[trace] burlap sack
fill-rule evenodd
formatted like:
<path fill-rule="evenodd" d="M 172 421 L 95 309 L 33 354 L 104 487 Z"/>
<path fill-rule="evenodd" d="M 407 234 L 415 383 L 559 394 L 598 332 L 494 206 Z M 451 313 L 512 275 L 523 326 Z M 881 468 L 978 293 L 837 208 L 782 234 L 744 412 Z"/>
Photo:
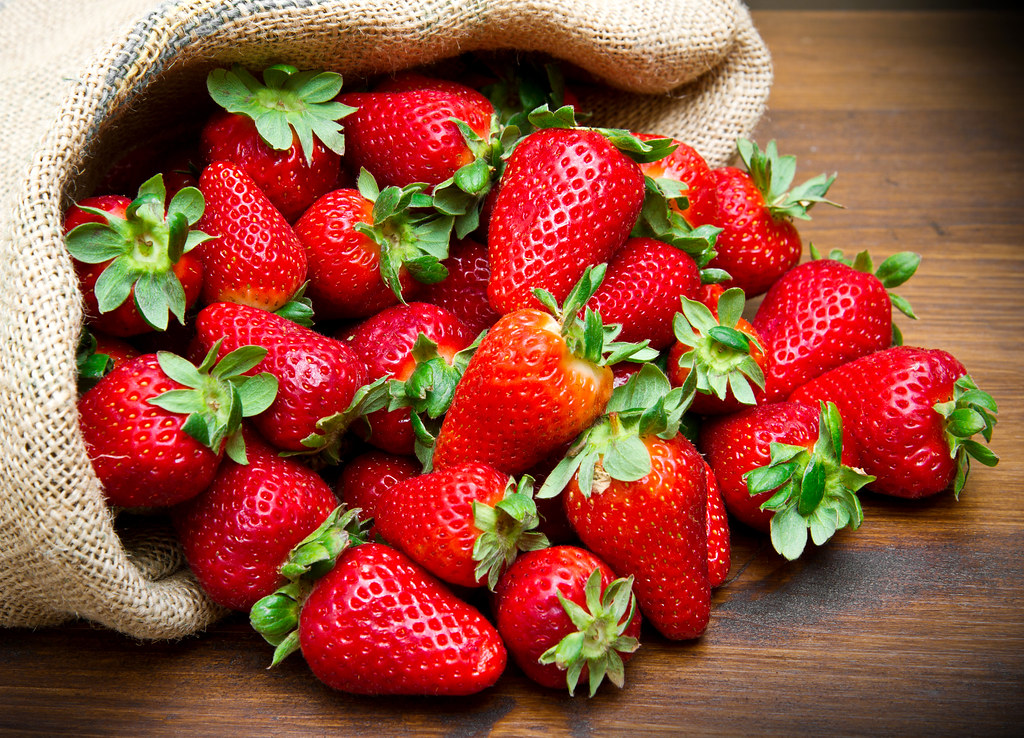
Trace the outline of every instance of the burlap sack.
<path fill-rule="evenodd" d="M 735 0 L 590 0 L 578 4 L 561 0 L 225 0 L 180 0 L 157 5 L 151 0 L 6 0 L 0 3 L 0 131 L 0 339 L 0 626 L 51 626 L 79 616 L 141 639 L 177 637 L 200 630 L 224 613 L 203 596 L 167 530 L 113 519 L 90 466 L 77 425 L 74 354 L 82 320 L 81 296 L 61 236 L 62 211 L 74 200 L 90 193 L 106 159 L 144 129 L 175 120 L 206 95 L 203 81 L 210 68 L 241 62 L 255 68 L 283 60 L 301 68 L 328 67 L 351 77 L 404 68 L 484 48 L 544 52 L 572 62 L 607 82 L 614 92 L 586 102 L 596 108 L 595 123 L 676 136 L 693 144 L 716 166 L 731 156 L 736 137 L 749 134 L 764 109 L 771 78 L 770 59 L 746 9 Z"/>

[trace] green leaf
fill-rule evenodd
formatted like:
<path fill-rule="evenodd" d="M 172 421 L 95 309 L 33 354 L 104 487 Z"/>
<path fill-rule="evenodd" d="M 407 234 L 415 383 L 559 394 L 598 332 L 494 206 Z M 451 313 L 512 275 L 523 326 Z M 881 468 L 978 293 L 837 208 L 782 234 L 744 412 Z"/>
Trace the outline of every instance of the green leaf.
<path fill-rule="evenodd" d="M 614 479 L 629 482 L 641 479 L 648 475 L 651 470 L 651 462 L 650 455 L 645 445 L 638 436 L 626 435 L 612 442 L 602 458 L 602 464 L 606 472 Z"/>
<path fill-rule="evenodd" d="M 126 241 L 123 235 L 112 229 L 107 224 L 95 223 L 84 223 L 69 231 L 65 238 L 65 244 L 68 251 L 76 260 L 89 264 L 99 264 L 115 258 L 129 250 L 131 244 Z"/>
<path fill-rule="evenodd" d="M 244 437 L 240 429 L 227 437 L 224 447 L 225 454 L 234 462 L 239 465 L 244 466 L 248 465 L 248 460 L 246 452 Z"/>
<path fill-rule="evenodd" d="M 168 351 L 159 351 L 156 356 L 161 369 L 168 377 L 181 384 L 191 388 L 197 388 L 202 384 L 203 378 L 196 366 L 184 358 Z"/>
<path fill-rule="evenodd" d="M 875 275 L 887 289 L 901 285 L 914 275 L 921 261 L 921 255 L 911 252 L 900 252 L 887 258 L 879 267 Z"/>
<path fill-rule="evenodd" d="M 194 187 L 185 187 L 178 191 L 173 197 L 167 208 L 167 216 L 178 214 L 183 215 L 189 225 L 194 225 L 202 217 L 205 207 L 204 198 L 200 190 Z"/>
<path fill-rule="evenodd" d="M 802 516 L 806 517 L 816 510 L 823 500 L 825 493 L 826 471 L 823 464 L 813 455 L 810 461 L 805 468 L 801 481 L 797 512 Z"/>
<path fill-rule="evenodd" d="M 127 257 L 121 256 L 113 260 L 98 277 L 94 286 L 94 292 L 97 299 L 98 309 L 101 314 L 109 312 L 117 308 L 125 302 L 131 293 L 136 274 Z"/>
<path fill-rule="evenodd" d="M 216 366 L 211 372 L 213 376 L 225 379 L 237 377 L 253 369 L 261 363 L 268 353 L 268 349 L 262 346 L 252 345 L 246 345 L 232 351 L 219 360 Z"/>
<path fill-rule="evenodd" d="M 790 561 L 797 559 L 802 553 L 806 545 L 808 532 L 807 523 L 799 514 L 794 506 L 778 511 L 772 518 L 770 524 L 770 536 L 774 549 Z"/>
<path fill-rule="evenodd" d="M 196 412 L 202 412 L 205 408 L 200 395 L 194 389 L 177 389 L 167 391 L 149 399 L 148 402 L 169 412 L 181 414 L 190 414 Z"/>
<path fill-rule="evenodd" d="M 748 491 L 752 495 L 763 493 L 777 488 L 793 477 L 797 469 L 797 463 L 788 463 L 775 466 L 773 465 L 755 468 L 744 475 L 747 482 Z"/>
<path fill-rule="evenodd" d="M 241 404 L 243 417 L 253 417 L 267 410 L 276 398 L 279 384 L 277 378 L 266 372 L 248 378 L 240 383 L 236 387 Z"/>

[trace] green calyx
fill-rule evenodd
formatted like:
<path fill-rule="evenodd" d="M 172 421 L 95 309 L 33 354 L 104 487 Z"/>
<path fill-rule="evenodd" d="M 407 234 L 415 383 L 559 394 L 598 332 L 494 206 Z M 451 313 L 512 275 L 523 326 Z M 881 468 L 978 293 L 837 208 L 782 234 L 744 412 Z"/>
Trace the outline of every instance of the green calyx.
<path fill-rule="evenodd" d="M 289 149 L 297 137 L 307 163 L 311 162 L 314 149 L 314 137 L 329 149 L 340 155 L 344 154 L 344 137 L 339 120 L 356 109 L 335 101 L 342 88 L 342 77 L 337 73 L 321 71 L 300 71 L 290 65 L 278 64 L 264 70 L 262 83 L 240 65 L 234 65 L 230 70 L 216 69 L 207 76 L 207 88 L 213 100 L 228 112 L 244 115 L 252 119 L 261 138 L 273 149 L 283 151 Z"/>
<path fill-rule="evenodd" d="M 503 126 L 508 127 L 513 126 L 524 135 L 533 129 L 528 119 L 529 113 L 544 105 L 553 110 L 561 109 L 565 103 L 565 80 L 558 65 L 549 63 L 541 64 L 528 59 L 518 59 L 514 62 L 484 60 L 497 77 L 498 81 L 484 87 L 482 91 L 492 103 Z"/>
<path fill-rule="evenodd" d="M 702 281 L 708 283 L 726 281 L 730 276 L 722 270 L 705 268 L 716 255 L 715 245 L 722 228 L 706 224 L 694 229 L 678 211 L 687 207 L 688 201 L 686 195 L 687 189 L 683 183 L 670 178 L 657 178 L 645 177 L 645 197 L 639 218 L 631 233 L 631 237 L 649 237 L 670 244 L 691 256 L 702 271 Z"/>
<path fill-rule="evenodd" d="M 315 457 L 317 463 L 335 465 L 340 463 L 345 435 L 353 422 L 387 406 L 389 397 L 386 377 L 382 377 L 357 389 L 349 405 L 343 410 L 321 418 L 315 425 L 316 430 L 301 441 L 306 450 L 298 451 L 285 451 L 280 454 L 286 457 L 296 456 Z"/>
<path fill-rule="evenodd" d="M 560 642 L 543 653 L 538 659 L 541 664 L 555 664 L 565 672 L 569 693 L 573 696 L 584 667 L 588 668 L 589 696 L 593 697 L 605 677 L 621 689 L 624 684 L 624 665 L 620 654 L 631 654 L 639 648 L 638 639 L 623 634 L 636 615 L 637 603 L 632 591 L 633 577 L 616 579 L 601 592 L 601 572 L 596 568 L 585 583 L 585 608 L 558 593 L 559 601 L 577 630 L 564 637 Z"/>
<path fill-rule="evenodd" d="M 372 223 L 356 223 L 356 230 L 373 239 L 380 247 L 380 271 L 382 280 L 404 305 L 405 301 L 400 281 L 401 269 L 405 268 L 414 279 L 427 284 L 439 282 L 447 276 L 447 269 L 441 262 L 447 258 L 454 216 L 439 212 L 434 206 L 433 198 L 425 192 L 426 184 L 415 183 L 403 188 L 393 186 L 380 190 L 372 175 L 363 168 L 356 182 L 360 193 L 373 203 Z"/>
<path fill-rule="evenodd" d="M 223 447 L 226 454 L 238 464 L 248 464 L 241 429 L 242 419 L 262 413 L 271 405 L 277 394 L 278 380 L 266 372 L 250 376 L 244 375 L 262 361 L 268 351 L 263 347 L 245 346 L 233 351 L 216 362 L 222 341 L 218 341 L 210 350 L 198 367 L 187 360 L 170 352 L 157 352 L 158 364 L 167 376 L 188 388 L 167 391 L 147 401 L 170 412 L 188 415 L 182 429 L 192 437 L 216 453 Z"/>
<path fill-rule="evenodd" d="M 388 410 L 392 411 L 405 407 L 409 408 L 415 439 L 414 451 L 426 472 L 430 470 L 434 444 L 444 415 L 450 406 L 458 383 L 463 375 L 484 334 L 480 334 L 471 345 L 455 354 L 450 361 L 438 352 L 438 345 L 425 334 L 419 333 L 411 352 L 416 366 L 406 380 L 389 379 L 387 385 L 389 397 Z"/>
<path fill-rule="evenodd" d="M 88 390 L 113 369 L 113 360 L 109 355 L 98 352 L 98 344 L 94 334 L 83 328 L 76 351 L 76 373 L 78 390 L 80 394 Z"/>
<path fill-rule="evenodd" d="M 107 313 L 119 307 L 133 294 L 135 307 L 146 323 L 156 330 L 166 330 L 171 313 L 183 324 L 187 307 L 185 291 L 173 268 L 183 255 L 213 237 L 192 228 L 202 216 L 205 205 L 201 192 L 193 187 L 182 188 L 166 205 L 166 190 L 162 175 L 158 174 L 141 185 L 137 196 L 126 209 L 125 217 L 121 218 L 99 209 L 86 206 L 81 209 L 103 218 L 105 222 L 80 224 L 65 236 L 66 250 L 79 262 L 90 264 L 110 262 L 97 279 L 94 289 L 100 313 Z"/>
<path fill-rule="evenodd" d="M 546 310 L 557 320 L 570 351 L 578 357 L 596 365 L 611 365 L 621 361 L 647 362 L 658 358 L 658 352 L 648 347 L 648 340 L 638 343 L 618 342 L 614 340 L 621 331 L 619 324 L 605 325 L 599 313 L 585 306 L 602 282 L 607 269 L 607 263 L 587 267 L 561 306 L 551 293 L 541 288 L 534 288 L 533 294 Z"/>
<path fill-rule="evenodd" d="M 806 220 L 810 218 L 808 212 L 816 203 L 824 203 L 837 207 L 841 206 L 825 197 L 837 175 L 821 174 L 797 186 L 792 187 L 796 169 L 796 157 L 791 155 L 783 156 L 778 155 L 775 141 L 770 141 L 765 150 L 761 151 L 757 144 L 749 140 L 741 138 L 736 142 L 739 155 L 755 184 L 764 196 L 766 205 L 774 217 L 786 217 Z"/>
<path fill-rule="evenodd" d="M 250 610 L 250 624 L 275 650 L 271 666 L 275 665 L 299 648 L 298 624 L 302 606 L 311 591 L 313 583 L 332 569 L 338 557 L 350 547 L 367 542 L 366 524 L 359 519 L 359 509 L 347 510 L 340 506 L 331 512 L 321 525 L 294 547 L 279 571 L 289 581 L 273 593 L 257 601 Z"/>
<path fill-rule="evenodd" d="M 763 390 L 765 382 L 764 374 L 751 354 L 753 349 L 764 350 L 756 340 L 736 328 L 745 306 L 745 296 L 740 288 L 729 288 L 719 297 L 717 317 L 702 303 L 682 297 L 682 312 L 677 312 L 674 318 L 673 327 L 676 339 L 689 349 L 679 358 L 679 366 L 690 369 L 690 375 L 696 375 L 696 391 L 724 400 L 729 392 L 741 404 L 752 405 L 756 403 L 752 385 Z"/>
<path fill-rule="evenodd" d="M 867 251 L 858 252 L 853 259 L 847 258 L 841 250 L 833 249 L 824 258 L 812 242 L 808 247 L 812 261 L 823 258 L 840 262 L 861 272 L 874 275 L 887 290 L 902 285 L 914 275 L 921 261 L 921 256 L 913 252 L 899 252 L 888 257 L 875 269 L 872 259 Z M 894 308 L 911 319 L 918 319 L 908 301 L 895 293 L 889 292 L 890 299 Z M 892 345 L 903 345 L 902 334 L 894 323 Z"/>
<path fill-rule="evenodd" d="M 487 139 L 483 138 L 463 121 L 456 118 L 450 119 L 458 128 L 473 156 L 473 160 L 456 171 L 452 177 L 436 185 L 432 191 L 433 207 L 444 216 L 452 216 L 454 232 L 459 239 L 464 238 L 480 226 L 480 212 L 486 197 L 503 172 L 505 163 L 503 155 L 507 146 L 511 146 L 518 137 L 518 132 L 514 129 L 500 127 L 497 116 L 492 116 L 491 131 Z"/>
<path fill-rule="evenodd" d="M 944 403 L 937 403 L 934 407 L 945 419 L 944 433 L 952 458 L 956 459 L 957 469 L 954 484 L 954 494 L 957 500 L 968 476 L 971 457 L 988 467 L 996 466 L 999 459 L 987 446 L 973 439 L 974 435 L 981 434 L 986 443 L 990 443 L 998 409 L 996 403 L 990 394 L 980 390 L 968 374 L 955 381 L 953 399 Z"/>
<path fill-rule="evenodd" d="M 530 125 L 537 130 L 547 128 L 562 128 L 569 129 L 578 128 L 595 131 L 603 135 L 621 152 L 638 163 L 649 163 L 665 158 L 673 152 L 677 146 L 671 138 L 658 138 L 645 141 L 625 129 L 578 126 L 575 109 L 568 104 L 553 110 L 547 104 L 543 104 L 529 113 L 527 117 Z"/>
<path fill-rule="evenodd" d="M 819 419 L 819 435 L 812 449 L 796 445 L 771 442 L 771 460 L 768 465 L 749 471 L 744 475 L 750 495 L 754 495 L 774 490 L 774 494 L 761 505 L 761 509 L 774 511 L 770 526 L 770 537 L 775 550 L 789 560 L 797 559 L 805 549 L 808 533 L 816 545 L 822 545 L 838 530 L 848 526 L 855 531 L 863 521 L 863 511 L 856 492 L 876 478 L 842 464 L 842 420 L 834 403 L 822 403 Z"/>
<path fill-rule="evenodd" d="M 518 483 L 510 479 L 503 499 L 493 506 L 477 501 L 473 502 L 474 525 L 480 532 L 473 547 L 473 558 L 477 563 L 475 574 L 478 580 L 486 581 L 488 588 L 493 591 L 502 573 L 513 563 L 519 552 L 539 550 L 549 546 L 549 541 L 543 533 L 535 530 L 541 521 L 532 495 L 534 479 L 526 474 Z"/>
<path fill-rule="evenodd" d="M 302 326 L 312 328 L 314 324 L 314 311 L 311 299 L 305 295 L 309 282 L 304 282 L 286 304 L 274 311 L 278 315 Z"/>
<path fill-rule="evenodd" d="M 651 472 L 650 454 L 643 440 L 650 435 L 669 440 L 679 432 L 684 413 L 692 402 L 697 381 L 688 377 L 683 387 L 673 387 L 664 373 L 653 364 L 645 364 L 626 383 L 613 391 L 603 415 L 574 441 L 566 455 L 547 476 L 536 497 L 547 498 L 557 496 L 575 475 L 580 492 L 588 497 L 603 490 L 611 479 L 627 482 L 637 481 Z"/>

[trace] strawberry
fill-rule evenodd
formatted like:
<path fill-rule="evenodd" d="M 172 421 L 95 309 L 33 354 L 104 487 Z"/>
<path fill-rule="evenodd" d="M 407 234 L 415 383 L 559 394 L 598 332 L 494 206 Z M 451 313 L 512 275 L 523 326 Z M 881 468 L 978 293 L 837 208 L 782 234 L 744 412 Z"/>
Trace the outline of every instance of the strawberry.
<path fill-rule="evenodd" d="M 440 262 L 447 257 L 452 218 L 438 214 L 430 205 L 430 198 L 422 193 L 422 184 L 401 188 L 391 187 L 381 191 L 371 175 L 364 170 L 360 174 L 356 189 L 337 189 L 318 199 L 295 224 L 295 232 L 305 249 L 309 264 L 309 293 L 322 319 L 369 317 L 384 308 L 414 297 L 424 284 L 439 281 L 448 273 Z"/>
<path fill-rule="evenodd" d="M 380 535 L 434 575 L 448 583 L 466 587 L 488 586 L 493 589 L 500 575 L 514 560 L 519 551 L 533 550 L 549 545 L 544 536 L 533 531 L 539 521 L 532 497 L 532 481 L 526 478 L 518 485 L 507 475 L 483 464 L 467 463 L 447 467 L 398 482 L 383 493 L 378 501 L 376 523 Z"/>
<path fill-rule="evenodd" d="M 560 309 L 551 294 L 539 289 L 537 293 L 549 312 L 526 308 L 504 315 L 483 338 L 466 368 L 438 434 L 433 455 L 434 468 L 476 460 L 510 474 L 521 474 L 573 439 L 602 413 L 612 389 L 613 375 L 608 365 L 635 353 L 637 347 L 622 348 L 608 343 L 599 316 L 588 310 L 584 321 L 576 316 L 601 281 L 603 267 L 587 270 Z"/>
<path fill-rule="evenodd" d="M 371 449 L 348 460 L 342 468 L 336 484 L 336 493 L 350 510 L 360 510 L 360 517 L 368 522 L 376 518 L 381 497 L 391 487 L 400 482 L 421 474 L 421 468 L 415 459 Z M 371 527 L 369 531 L 371 536 L 376 534 L 376 529 Z"/>
<path fill-rule="evenodd" d="M 686 198 L 685 203 L 673 204 L 674 210 L 693 225 L 707 224 L 717 208 L 717 197 L 710 167 L 701 155 L 692 147 L 675 138 L 671 140 L 675 147 L 671 154 L 661 159 L 639 165 L 645 176 L 655 180 L 668 179 L 687 185 L 682 193 Z M 654 134 L 636 134 L 641 141 L 649 141 L 660 138 Z"/>
<path fill-rule="evenodd" d="M 358 414 L 366 392 L 357 392 L 366 384 L 367 370 L 364 362 L 345 344 L 272 313 L 235 303 L 214 303 L 203 308 L 197 316 L 194 352 L 207 352 L 217 345 L 222 354 L 244 345 L 257 345 L 266 349 L 266 356 L 257 368 L 275 377 L 279 384 L 277 397 L 267 410 L 252 421 L 263 437 L 277 448 L 291 452 L 317 454 L 329 461 L 338 461 L 344 433 L 354 416 Z"/>
<path fill-rule="evenodd" d="M 336 186 L 345 142 L 339 121 L 353 109 L 333 100 L 341 91 L 342 77 L 334 72 L 301 71 L 280 63 L 263 70 L 263 84 L 241 66 L 213 70 L 206 79 L 210 96 L 224 109 L 211 116 L 201 132 L 201 149 L 206 162 L 228 161 L 237 165 L 248 174 L 260 189 L 288 221 L 294 221 L 319 197 Z"/>
<path fill-rule="evenodd" d="M 276 648 L 272 666 L 299 648 L 313 673 L 330 688 L 358 694 L 459 695 L 474 694 L 494 684 L 507 666 L 507 652 L 496 629 L 474 608 L 457 598 L 450 590 L 399 551 L 378 543 L 359 543 L 359 535 L 340 529 L 347 516 L 331 519 L 296 548 L 283 570 L 293 581 L 254 605 L 249 618 L 255 629 Z"/>
<path fill-rule="evenodd" d="M 957 498 L 967 480 L 971 458 L 991 467 L 999 461 L 995 454 L 972 436 L 980 433 L 986 442 L 991 440 L 997 406 L 991 396 L 979 389 L 958 360 L 943 350 L 896 346 L 864 356 L 825 373 L 790 393 L 790 400 L 799 403 L 834 402 L 846 418 L 859 445 L 859 465 L 876 478 L 869 487 L 874 491 L 903 498 L 922 498 L 952 488 Z"/>
<path fill-rule="evenodd" d="M 198 250 L 205 271 L 202 299 L 207 304 L 222 301 L 230 301 L 274 311 L 285 305 L 306 281 L 307 265 L 305 252 L 290 225 L 249 176 L 238 166 L 229 162 L 217 161 L 206 166 L 200 177 L 200 188 L 207 206 L 198 226 L 214 237 Z"/>
<path fill-rule="evenodd" d="M 569 455 L 548 477 L 538 496 L 561 493 L 569 520 L 585 545 L 609 564 L 617 573 L 634 577 L 634 591 L 644 616 L 664 637 L 675 640 L 698 638 L 708 625 L 710 614 L 709 550 L 706 475 L 702 458 L 690 441 L 678 432 L 680 419 L 692 393 L 679 388 L 672 389 L 667 378 L 654 365 L 647 365 L 623 387 L 616 389 L 601 420 L 589 428 L 574 443 Z"/>
<path fill-rule="evenodd" d="M 369 381 L 385 378 L 395 380 L 389 383 L 394 409 L 381 409 L 366 416 L 365 432 L 366 439 L 373 445 L 391 453 L 410 455 L 416 451 L 416 427 L 425 421 L 420 417 L 412 418 L 413 409 L 434 421 L 448 409 L 452 393 L 469 357 L 460 354 L 473 342 L 474 335 L 458 318 L 442 308 L 428 303 L 414 302 L 387 308 L 338 336 L 367 363 Z"/>
<path fill-rule="evenodd" d="M 769 402 L 785 399 L 794 388 L 827 371 L 859 357 L 888 347 L 901 339 L 892 319 L 892 306 L 911 317 L 915 317 L 908 303 L 886 290 L 903 283 L 912 276 L 920 261 L 919 255 L 904 252 L 889 256 L 875 272 L 868 252 L 861 252 L 852 263 L 843 262 L 841 252 L 834 252 L 823 260 L 812 246 L 813 260 L 798 265 L 781 277 L 766 294 L 753 320 L 754 329 L 765 340 L 770 356 L 765 376 L 764 399 Z"/>
<path fill-rule="evenodd" d="M 755 393 L 764 387 L 766 370 L 770 360 L 761 338 L 752 325 L 742 317 L 745 302 L 742 290 L 730 287 L 715 302 L 714 312 L 698 301 L 682 298 L 682 311 L 676 314 L 674 322 L 675 343 L 668 353 L 668 376 L 674 385 L 682 386 L 692 371 L 696 377 L 696 393 L 691 409 L 698 414 L 725 414 L 756 403 Z"/>
<path fill-rule="evenodd" d="M 645 184 L 640 168 L 601 131 L 571 127 L 546 127 L 525 137 L 514 148 L 503 173 L 487 229 L 491 272 L 488 300 L 500 314 L 537 305 L 532 290 L 539 287 L 549 291 L 558 301 L 564 300 L 587 267 L 608 262 L 625 241 L 636 222 L 644 202 Z"/>
<path fill-rule="evenodd" d="M 203 267 L 194 249 L 210 237 L 200 230 L 191 229 L 204 213 L 204 198 L 196 188 L 185 188 L 166 203 L 166 192 L 162 176 L 157 175 L 143 183 L 135 200 L 113 195 L 85 198 L 65 213 L 65 245 L 74 259 L 84 298 L 88 322 L 96 329 L 114 336 L 124 337 L 167 328 L 170 313 L 184 324 L 186 310 L 198 299 L 203 283 Z"/>
<path fill-rule="evenodd" d="M 188 565 L 205 592 L 214 602 L 231 609 L 248 611 L 257 600 L 270 594 L 285 581 L 279 570 L 292 548 L 318 527 L 339 504 L 328 485 L 313 471 L 295 459 L 284 458 L 251 432 L 245 434 L 248 464 L 242 465 L 225 459 L 210 487 L 173 510 L 173 520 Z"/>
<path fill-rule="evenodd" d="M 571 696 L 581 679 L 586 680 L 592 697 L 606 675 L 620 689 L 624 682 L 624 665 L 639 646 L 641 620 L 629 579 L 617 579 L 607 564 L 587 550 L 574 546 L 558 546 L 522 554 L 498 581 L 492 601 L 496 624 L 510 654 L 529 678 L 545 687 L 558 688 L 567 686 Z"/>
<path fill-rule="evenodd" d="M 450 243 L 449 255 L 443 262 L 448 274 L 443 280 L 426 286 L 419 294 L 419 299 L 435 304 L 446 309 L 463 321 L 470 330 L 477 334 L 493 325 L 500 316 L 491 306 L 488 300 L 487 292 L 490 275 L 490 266 L 486 244 L 468 238 Z"/>
<path fill-rule="evenodd" d="M 618 338 L 623 341 L 635 342 L 647 339 L 653 349 L 662 349 L 673 343 L 673 318 L 678 309 L 682 297 L 693 298 L 700 284 L 699 268 L 693 258 L 679 248 L 652 238 L 630 238 L 615 254 L 609 263 L 605 279 L 587 305 L 601 315 L 603 322 L 620 324 L 623 328 Z"/>
<path fill-rule="evenodd" d="M 732 279 L 725 285 L 741 287 L 749 298 L 762 294 L 783 274 L 799 262 L 802 251 L 802 241 L 792 219 L 809 219 L 808 210 L 818 202 L 832 203 L 824 198 L 836 177 L 822 174 L 789 191 L 795 172 L 795 156 L 778 156 L 774 140 L 762 152 L 756 144 L 741 138 L 736 144 L 747 171 L 729 166 L 712 170 L 712 179 L 718 206 L 712 213 L 692 213 L 690 217 L 699 225 L 711 224 L 723 229 L 716 241 L 717 256 L 709 264 L 728 273 Z"/>
<path fill-rule="evenodd" d="M 240 432 L 241 419 L 262 413 L 274 398 L 276 383 L 270 375 L 243 376 L 264 357 L 264 350 L 248 345 L 228 354 L 215 366 L 216 351 L 211 350 L 198 367 L 171 353 L 145 354 L 124 363 L 102 378 L 78 400 L 79 423 L 88 455 L 110 504 L 126 507 L 170 506 L 194 496 L 211 484 L 225 452 L 238 463 L 245 464 L 245 444 Z"/>
<path fill-rule="evenodd" d="M 708 537 L 708 573 L 709 583 L 712 588 L 718 587 L 724 583 L 729 573 L 731 562 L 731 545 L 727 512 L 713 469 L 705 460 L 705 478 L 708 500 L 707 509 Z"/>
<path fill-rule="evenodd" d="M 770 532 L 774 548 L 790 561 L 800 556 L 806 545 L 808 530 L 815 545 L 823 545 L 837 530 L 847 526 L 857 530 L 864 515 L 855 493 L 873 479 L 855 468 L 858 459 L 857 446 L 834 404 L 822 405 L 821 409 L 795 402 L 780 402 L 754 407 L 710 420 L 701 427 L 699 444 L 713 470 L 728 512 L 742 522 L 764 532 Z"/>

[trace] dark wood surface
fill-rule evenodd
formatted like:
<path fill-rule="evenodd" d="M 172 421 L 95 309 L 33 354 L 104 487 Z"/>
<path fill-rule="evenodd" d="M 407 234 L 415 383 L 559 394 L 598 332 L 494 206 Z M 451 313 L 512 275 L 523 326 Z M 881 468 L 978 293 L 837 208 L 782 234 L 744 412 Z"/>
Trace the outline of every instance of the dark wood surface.
<path fill-rule="evenodd" d="M 921 320 L 901 322 L 907 343 L 948 349 L 1001 405 L 993 448 L 1003 459 L 995 470 L 977 465 L 958 503 L 949 493 L 914 504 L 865 495 L 866 520 L 862 528 L 787 564 L 753 533 L 735 529 L 731 580 L 715 594 L 712 623 L 698 643 L 669 643 L 650 631 L 627 672 L 626 689 L 603 688 L 595 699 L 572 698 L 536 688 L 511 667 L 495 688 L 469 699 L 370 699 L 335 693 L 317 683 L 297 656 L 268 671 L 269 651 L 239 615 L 180 643 L 138 643 L 84 623 L 40 631 L 0 630 L 0 731 L 51 735 L 290 734 L 612 735 L 630 733 L 739 734 L 1019 734 L 1024 712 L 1024 494 L 1021 346 L 1024 305 L 1024 165 L 1020 28 L 1024 17 L 981 13 L 812 12 L 761 11 L 754 17 L 777 62 L 769 110 L 755 136 L 799 157 L 798 176 L 838 170 L 833 197 L 847 209 L 818 208 L 801 232 L 823 249 L 870 250 L 877 260 L 902 249 L 925 256 L 919 274 L 899 292 L 913 303 Z"/>

